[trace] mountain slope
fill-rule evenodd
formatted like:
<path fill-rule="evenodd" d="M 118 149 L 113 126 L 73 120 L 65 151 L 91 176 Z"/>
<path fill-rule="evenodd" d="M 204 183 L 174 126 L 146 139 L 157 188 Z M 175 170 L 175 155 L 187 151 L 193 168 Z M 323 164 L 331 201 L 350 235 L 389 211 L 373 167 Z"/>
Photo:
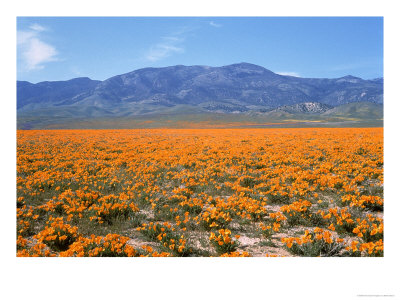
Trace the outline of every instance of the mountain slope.
<path fill-rule="evenodd" d="M 66 81 L 42 82 L 34 84 L 24 81 L 17 81 L 17 109 L 25 108 L 27 110 L 31 110 L 42 107 L 46 107 L 59 104 L 72 98 L 84 97 L 90 94 L 90 92 L 100 81 L 92 80 L 83 76 L 83 78 L 77 78 Z"/>
<path fill-rule="evenodd" d="M 323 113 L 327 111 L 332 108 L 332 106 L 325 104 L 324 104 L 317 102 L 304 102 L 306 103 L 301 103 L 289 106 L 285 105 L 277 108 L 275 111 L 281 111 L 291 113 L 297 113 L 316 114 Z"/>
<path fill-rule="evenodd" d="M 75 106 L 83 107 L 92 106 L 99 108 L 112 108 L 116 114 L 130 112 L 134 115 L 138 106 L 149 106 L 150 110 L 155 107 L 165 108 L 181 104 L 199 106 L 208 111 L 239 112 L 263 109 L 271 109 L 286 105 L 291 105 L 307 102 L 317 102 L 333 106 L 360 101 L 383 103 L 383 81 L 377 80 L 365 80 L 352 76 L 348 76 L 336 79 L 312 79 L 278 75 L 262 67 L 246 63 L 241 63 L 222 67 L 194 66 L 176 66 L 161 68 L 147 68 L 112 77 L 102 82 L 83 78 L 78 78 L 67 81 L 55 82 L 43 82 L 36 84 L 25 82 L 17 82 L 17 108 L 26 111 L 31 111 L 41 108 Z"/>
<path fill-rule="evenodd" d="M 353 102 L 355 103 L 350 103 L 339 106 L 326 111 L 321 115 L 324 117 L 339 117 L 351 118 L 374 119 L 383 119 L 383 106 L 375 103 L 365 102 Z"/>
<path fill-rule="evenodd" d="M 383 78 L 368 80 L 350 76 L 333 79 L 303 78 L 279 75 L 260 66 L 247 63 L 240 63 L 221 67 L 197 66 L 184 66 L 180 65 L 161 68 L 146 68 L 115 76 L 103 81 L 92 80 L 88 78 L 77 78 L 66 81 L 42 82 L 35 84 L 23 81 L 17 81 L 17 119 L 19 128 L 35 128 L 47 124 L 56 124 L 65 119 L 67 123 L 77 119 L 128 118 L 144 118 L 157 120 L 158 116 L 174 116 L 185 120 L 185 115 L 195 115 L 212 116 L 212 120 L 223 114 L 241 114 L 248 120 L 257 115 L 266 120 L 340 118 L 365 118 L 382 119 L 383 89 Z"/>

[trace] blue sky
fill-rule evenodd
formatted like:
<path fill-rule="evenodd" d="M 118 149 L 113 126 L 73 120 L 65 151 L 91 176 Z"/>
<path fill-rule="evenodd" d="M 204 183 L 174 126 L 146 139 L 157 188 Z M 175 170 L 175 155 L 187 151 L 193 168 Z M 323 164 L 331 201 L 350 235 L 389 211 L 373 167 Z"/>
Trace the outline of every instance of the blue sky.
<path fill-rule="evenodd" d="M 198 65 L 221 66 L 241 62 L 247 62 L 257 64 L 277 73 L 303 77 L 311 77 L 335 78 L 351 74 L 365 79 L 369 79 L 383 76 L 383 18 L 377 17 L 206 17 L 84 17 L 17 17 L 17 79 L 33 82 L 61 80 L 66 80 L 77 77 L 88 77 L 92 79 L 103 80 L 116 75 L 147 67 L 161 67 L 173 65 Z"/>

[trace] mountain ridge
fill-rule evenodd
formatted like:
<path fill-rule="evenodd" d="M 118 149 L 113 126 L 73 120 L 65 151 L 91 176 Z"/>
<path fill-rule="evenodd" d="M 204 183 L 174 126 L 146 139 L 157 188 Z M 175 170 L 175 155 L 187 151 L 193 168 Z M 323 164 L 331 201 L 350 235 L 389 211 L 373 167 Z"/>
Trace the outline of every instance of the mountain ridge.
<path fill-rule="evenodd" d="M 276 115 L 312 113 L 322 114 L 329 108 L 351 103 L 364 102 L 383 104 L 383 78 L 368 80 L 349 75 L 338 78 L 303 78 L 277 74 L 261 66 L 248 63 L 238 63 L 219 67 L 214 67 L 201 65 L 189 66 L 180 65 L 157 68 L 144 68 L 111 77 L 102 81 L 81 77 L 63 81 L 45 81 L 34 84 L 26 81 L 17 81 L 17 118 L 45 117 L 50 120 L 55 116 L 94 117 L 130 117 L 180 112 L 182 107 L 184 112 L 230 114 L 235 113 L 265 113 L 277 110 Z M 305 103 L 313 103 L 314 112 L 308 110 Z"/>
<path fill-rule="evenodd" d="M 76 104 L 97 105 L 101 107 L 118 103 L 146 101 L 160 105 L 168 106 L 176 104 L 190 104 L 197 105 L 203 102 L 214 101 L 229 102 L 233 104 L 238 101 L 247 105 L 255 105 L 271 108 L 305 102 L 318 102 L 334 106 L 351 102 L 363 101 L 379 103 L 383 103 L 383 80 L 366 80 L 350 75 L 334 79 L 320 78 L 305 78 L 281 75 L 275 73 L 263 67 L 247 63 L 240 63 L 219 67 L 178 65 L 160 68 L 144 68 L 111 77 L 103 81 L 93 80 L 86 77 L 76 78 L 65 81 L 47 81 L 34 84 L 22 81 L 17 81 L 17 107 L 21 108 L 29 104 L 55 105 L 59 106 Z"/>

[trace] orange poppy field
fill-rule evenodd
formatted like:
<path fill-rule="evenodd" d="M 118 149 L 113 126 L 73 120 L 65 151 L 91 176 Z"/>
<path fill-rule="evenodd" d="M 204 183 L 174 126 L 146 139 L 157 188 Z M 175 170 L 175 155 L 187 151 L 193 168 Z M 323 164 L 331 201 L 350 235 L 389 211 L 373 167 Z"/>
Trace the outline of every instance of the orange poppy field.
<path fill-rule="evenodd" d="M 153 256 L 230 256 L 383 256 L 383 128 L 291 128 L 253 129 L 146 129 L 112 130 L 17 130 L 17 256 Z"/>

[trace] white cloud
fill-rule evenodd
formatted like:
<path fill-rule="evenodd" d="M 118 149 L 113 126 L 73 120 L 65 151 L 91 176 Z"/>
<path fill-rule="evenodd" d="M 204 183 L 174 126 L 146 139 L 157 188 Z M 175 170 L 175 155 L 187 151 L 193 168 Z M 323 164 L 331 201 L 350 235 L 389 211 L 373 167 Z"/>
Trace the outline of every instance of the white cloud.
<path fill-rule="evenodd" d="M 301 77 L 299 73 L 295 72 L 276 72 L 277 74 L 286 76 Z"/>
<path fill-rule="evenodd" d="M 185 40 L 185 34 L 191 31 L 186 28 L 182 28 L 182 29 L 172 34 L 165 36 L 161 38 L 162 41 L 150 47 L 150 48 L 145 55 L 145 59 L 152 62 L 158 61 L 177 53 L 184 53 L 185 51 L 184 47 L 181 45 Z"/>
<path fill-rule="evenodd" d="M 46 29 L 46 28 L 36 23 L 34 24 L 32 24 L 29 28 L 35 31 L 42 32 L 40 31 L 45 31 Z"/>
<path fill-rule="evenodd" d="M 201 28 L 197 26 L 183 26 L 168 34 L 160 38 L 161 41 L 151 46 L 148 50 L 144 55 L 142 59 L 153 62 L 161 60 L 175 54 L 184 53 L 185 51 L 184 43 L 187 38 L 195 36 L 194 32 Z"/>
<path fill-rule="evenodd" d="M 44 63 L 56 60 L 57 51 L 52 45 L 47 44 L 36 38 L 30 39 L 29 45 L 27 51 L 23 52 L 23 56 L 27 65 L 28 70 L 38 69 L 42 69 Z"/>
<path fill-rule="evenodd" d="M 182 42 L 183 40 L 182 38 L 174 36 L 166 36 L 162 38 L 164 41 L 174 43 L 178 42 Z"/>
<path fill-rule="evenodd" d="M 29 41 L 37 35 L 37 33 L 32 31 L 17 31 L 17 45 L 20 46 L 26 45 Z"/>
<path fill-rule="evenodd" d="M 222 27 L 222 25 L 214 22 L 212 20 L 211 22 L 210 20 L 209 25 L 217 28 Z"/>
<path fill-rule="evenodd" d="M 46 30 L 44 27 L 38 24 L 32 24 L 29 31 L 17 31 L 17 44 L 18 60 L 20 69 L 26 71 L 30 71 L 44 68 L 44 64 L 49 62 L 58 60 L 57 57 L 58 52 L 55 47 L 43 41 L 40 35 L 40 33 Z"/>
<path fill-rule="evenodd" d="M 151 47 L 146 56 L 147 60 L 152 61 L 157 61 L 170 56 L 175 53 L 182 53 L 184 52 L 184 48 L 175 46 L 167 43 L 161 43 Z"/>

